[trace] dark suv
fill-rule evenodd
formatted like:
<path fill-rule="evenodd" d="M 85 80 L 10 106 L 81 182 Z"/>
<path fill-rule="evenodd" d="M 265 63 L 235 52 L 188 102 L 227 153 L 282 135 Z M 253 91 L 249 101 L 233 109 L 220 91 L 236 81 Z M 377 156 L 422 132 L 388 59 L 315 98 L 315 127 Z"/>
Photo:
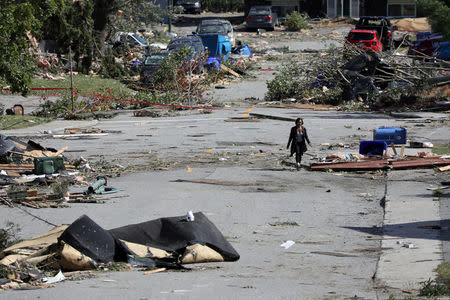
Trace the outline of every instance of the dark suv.
<path fill-rule="evenodd" d="M 175 6 L 182 7 L 182 8 L 185 13 L 189 13 L 200 14 L 201 12 L 201 4 L 200 0 L 178 0 L 175 2 Z"/>
<path fill-rule="evenodd" d="M 254 29 L 263 28 L 273 30 L 275 29 L 275 26 L 278 26 L 278 18 L 277 14 L 273 11 L 271 6 L 252 6 L 247 17 L 247 22 L 246 27 L 250 29 Z"/>

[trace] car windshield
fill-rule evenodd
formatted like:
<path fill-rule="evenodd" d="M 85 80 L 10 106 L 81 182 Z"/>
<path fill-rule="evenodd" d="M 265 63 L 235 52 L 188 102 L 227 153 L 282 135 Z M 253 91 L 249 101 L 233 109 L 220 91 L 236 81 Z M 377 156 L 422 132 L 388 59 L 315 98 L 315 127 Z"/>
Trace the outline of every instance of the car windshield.
<path fill-rule="evenodd" d="M 168 48 L 169 52 L 176 52 L 180 51 L 183 47 L 187 47 L 188 50 L 191 54 L 196 53 L 200 53 L 202 50 L 202 45 L 201 45 L 194 43 L 172 43 L 174 44 L 169 44 Z"/>
<path fill-rule="evenodd" d="M 147 56 L 144 62 L 145 65 L 157 65 L 161 63 L 166 57 L 166 55 L 160 54 L 154 54 L 156 55 Z"/>
<path fill-rule="evenodd" d="M 141 43 L 141 44 L 146 45 L 148 44 L 148 42 L 136 34 L 133 34 L 133 37 Z"/>
<path fill-rule="evenodd" d="M 249 14 L 254 15 L 268 15 L 270 14 L 270 10 L 267 8 L 257 8 L 253 7 L 255 8 L 251 8 Z"/>
<path fill-rule="evenodd" d="M 225 26 L 221 24 L 216 24 L 218 25 L 204 25 L 199 26 L 198 34 L 221 34 L 223 35 L 227 33 L 226 27 Z"/>
<path fill-rule="evenodd" d="M 348 38 L 351 40 L 372 40 L 374 39 L 374 35 L 373 33 L 357 32 L 350 32 Z"/>

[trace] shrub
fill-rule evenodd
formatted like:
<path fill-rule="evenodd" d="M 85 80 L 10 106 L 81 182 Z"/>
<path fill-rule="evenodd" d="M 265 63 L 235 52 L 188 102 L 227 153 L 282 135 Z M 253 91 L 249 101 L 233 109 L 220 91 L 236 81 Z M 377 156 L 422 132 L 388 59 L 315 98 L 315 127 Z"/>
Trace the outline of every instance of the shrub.
<path fill-rule="evenodd" d="M 288 31 L 300 31 L 300 30 L 309 28 L 309 26 L 306 20 L 306 15 L 298 13 L 297 11 L 293 11 L 287 15 L 286 20 L 286 26 Z"/>
<path fill-rule="evenodd" d="M 8 221 L 5 226 L 4 228 L 0 228 L 0 251 L 4 250 L 5 249 L 15 243 L 19 241 L 18 237 L 17 236 L 21 230 L 20 226 L 19 225 L 12 222 Z"/>

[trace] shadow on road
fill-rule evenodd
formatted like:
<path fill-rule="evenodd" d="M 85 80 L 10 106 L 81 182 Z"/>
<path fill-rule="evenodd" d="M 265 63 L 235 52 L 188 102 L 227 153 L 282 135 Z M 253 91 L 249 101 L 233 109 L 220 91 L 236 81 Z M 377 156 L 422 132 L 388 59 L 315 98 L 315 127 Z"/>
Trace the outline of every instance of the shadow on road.
<path fill-rule="evenodd" d="M 350 227 L 344 226 L 343 228 L 354 230 L 372 235 L 398 237 L 399 239 L 404 238 L 425 239 L 446 241 L 450 241 L 450 227 L 442 226 L 445 224 L 450 224 L 450 219 L 446 219 L 442 220 L 439 220 L 416 222 L 393 224 L 385 225 L 382 227 Z"/>

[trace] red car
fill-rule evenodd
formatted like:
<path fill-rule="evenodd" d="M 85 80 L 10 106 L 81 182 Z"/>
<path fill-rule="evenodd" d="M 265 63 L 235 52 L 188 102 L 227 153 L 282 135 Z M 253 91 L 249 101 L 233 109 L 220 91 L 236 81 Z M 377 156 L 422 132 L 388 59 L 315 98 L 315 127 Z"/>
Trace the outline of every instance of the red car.
<path fill-rule="evenodd" d="M 378 34 L 376 30 L 351 30 L 346 38 L 348 43 L 356 45 L 359 48 L 366 50 L 371 49 L 377 52 L 382 52 L 383 46 L 379 38 Z"/>

